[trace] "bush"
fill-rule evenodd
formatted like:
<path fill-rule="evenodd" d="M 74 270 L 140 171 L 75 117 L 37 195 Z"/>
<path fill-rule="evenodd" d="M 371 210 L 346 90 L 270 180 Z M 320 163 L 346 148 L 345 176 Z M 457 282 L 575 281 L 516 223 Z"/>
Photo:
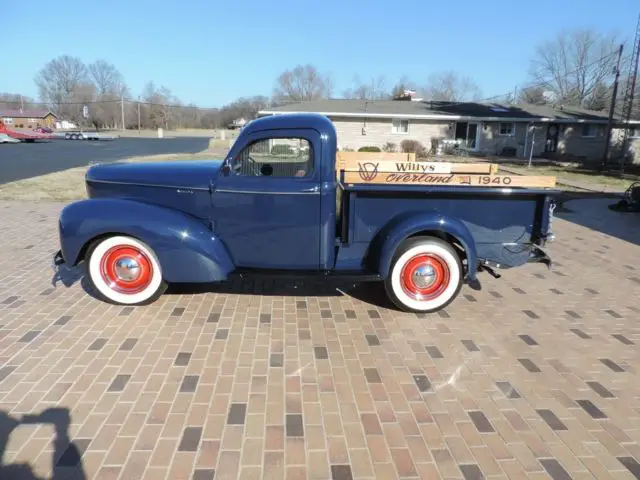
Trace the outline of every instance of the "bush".
<path fill-rule="evenodd" d="M 358 149 L 358 152 L 381 152 L 381 150 L 379 147 L 375 146 L 365 146 Z"/>
<path fill-rule="evenodd" d="M 426 157 L 427 155 L 427 151 L 425 147 L 418 141 L 414 140 L 407 140 L 409 139 L 401 141 L 401 148 L 402 152 L 407 153 L 415 153 L 417 158 Z"/>
<path fill-rule="evenodd" d="M 279 145 L 274 145 L 271 150 L 271 154 L 274 155 L 293 155 L 294 151 L 290 145 L 282 144 L 277 144 Z"/>
<path fill-rule="evenodd" d="M 392 153 L 395 152 L 397 147 L 395 143 L 391 142 L 386 142 L 384 146 L 383 147 L 383 151 L 386 152 Z"/>

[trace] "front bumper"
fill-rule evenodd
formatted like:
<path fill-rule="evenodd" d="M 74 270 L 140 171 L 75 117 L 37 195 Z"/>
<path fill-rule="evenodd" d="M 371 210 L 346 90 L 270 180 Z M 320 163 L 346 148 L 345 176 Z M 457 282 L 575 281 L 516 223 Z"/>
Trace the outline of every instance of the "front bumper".
<path fill-rule="evenodd" d="M 63 255 L 61 250 L 58 250 L 55 254 L 52 260 L 52 266 L 54 269 L 59 266 L 64 264 L 65 262 Z"/>

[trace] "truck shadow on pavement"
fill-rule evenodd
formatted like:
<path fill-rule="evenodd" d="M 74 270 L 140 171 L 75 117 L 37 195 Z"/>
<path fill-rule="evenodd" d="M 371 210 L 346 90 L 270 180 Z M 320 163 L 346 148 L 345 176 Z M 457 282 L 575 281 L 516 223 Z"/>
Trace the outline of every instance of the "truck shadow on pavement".
<path fill-rule="evenodd" d="M 303 297 L 341 297 L 346 296 L 377 307 L 388 309 L 395 308 L 387 296 L 382 282 L 364 282 L 360 283 L 314 280 L 297 281 L 256 279 L 241 281 L 234 280 L 213 284 L 171 284 L 165 294 L 170 295 L 193 294 L 205 293 L 274 296 Z"/>
<path fill-rule="evenodd" d="M 52 475 L 48 480 L 86 480 L 86 476 L 81 459 L 84 450 L 88 447 L 89 440 L 78 440 L 78 445 L 70 440 L 68 432 L 71 420 L 70 411 L 66 408 L 59 408 L 55 407 L 44 410 L 39 414 L 30 414 L 17 418 L 10 415 L 6 411 L 0 410 L 0 480 L 47 480 L 46 478 L 36 475 L 29 463 L 21 463 L 5 464 L 4 455 L 12 433 L 20 426 L 40 424 L 52 426 L 56 435 L 53 440 L 54 448 L 51 467 Z M 39 450 L 33 454 L 39 454 Z"/>
<path fill-rule="evenodd" d="M 617 199 L 611 198 L 607 199 L 593 199 L 569 200 L 555 209 L 554 216 L 559 219 L 623 240 L 640 246 L 640 214 L 631 212 L 625 213 L 610 210 L 609 206 L 616 203 Z"/>
<path fill-rule="evenodd" d="M 284 278 L 271 279 L 257 278 L 244 280 L 236 279 L 218 283 L 190 283 L 170 284 L 165 295 L 202 294 L 210 293 L 221 294 L 273 296 L 306 297 L 339 297 L 346 296 L 377 307 L 388 309 L 395 309 L 385 292 L 383 282 L 371 282 L 355 283 L 351 282 L 314 280 L 292 280 Z M 57 288 L 60 284 L 68 288 L 79 282 L 82 288 L 86 293 L 94 298 L 98 298 L 96 294 L 89 286 L 81 267 L 59 267 L 55 272 L 51 281 L 53 287 Z"/>

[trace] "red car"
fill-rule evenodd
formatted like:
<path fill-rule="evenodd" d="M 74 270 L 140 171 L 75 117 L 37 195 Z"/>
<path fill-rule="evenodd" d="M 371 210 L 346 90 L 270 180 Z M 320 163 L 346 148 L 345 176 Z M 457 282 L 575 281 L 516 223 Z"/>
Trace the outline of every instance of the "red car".
<path fill-rule="evenodd" d="M 53 130 L 47 127 L 39 127 L 35 129 L 34 130 L 34 131 L 40 133 L 49 134 L 53 133 Z"/>
<path fill-rule="evenodd" d="M 51 139 L 55 139 L 55 134 L 51 133 L 41 133 L 36 131 L 37 129 L 33 131 L 16 130 L 7 128 L 3 121 L 0 119 L 0 133 L 3 133 L 15 139 L 17 139 L 23 142 L 27 142 L 31 143 L 36 140 Z"/>

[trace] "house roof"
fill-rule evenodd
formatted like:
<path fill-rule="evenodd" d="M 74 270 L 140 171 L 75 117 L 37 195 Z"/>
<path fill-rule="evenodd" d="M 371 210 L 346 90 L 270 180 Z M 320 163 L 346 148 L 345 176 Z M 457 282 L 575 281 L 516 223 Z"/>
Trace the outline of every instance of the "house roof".
<path fill-rule="evenodd" d="M 577 107 L 543 106 L 528 104 L 511 104 L 467 102 L 421 101 L 391 100 L 380 100 L 372 101 L 341 99 L 326 99 L 313 101 L 289 104 L 260 111 L 260 115 L 313 112 L 335 117 L 340 116 L 348 117 L 429 119 L 438 120 L 459 120 L 470 119 L 490 121 L 510 120 L 515 121 L 539 121 L 544 122 L 555 121 L 565 123 L 583 122 L 607 123 L 609 113 L 592 111 Z M 618 122 L 622 121 L 620 117 L 614 118 Z M 637 119 L 631 123 L 639 123 Z"/>
<path fill-rule="evenodd" d="M 22 110 L 17 109 L 13 110 L 0 110 L 0 117 L 21 118 L 43 118 L 49 115 L 53 115 L 55 118 L 55 114 L 48 110 L 36 109 L 24 109 Z"/>

